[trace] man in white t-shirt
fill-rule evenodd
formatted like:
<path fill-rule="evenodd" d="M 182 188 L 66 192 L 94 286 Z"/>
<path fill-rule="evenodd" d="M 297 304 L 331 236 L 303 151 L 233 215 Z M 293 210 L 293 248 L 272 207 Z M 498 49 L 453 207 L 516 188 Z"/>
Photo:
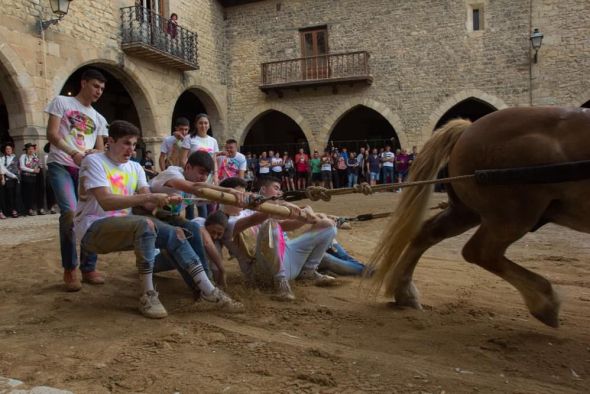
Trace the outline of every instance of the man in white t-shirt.
<path fill-rule="evenodd" d="M 103 136 L 107 135 L 107 121 L 92 106 L 101 96 L 104 90 L 106 79 L 102 73 L 92 68 L 82 72 L 80 92 L 74 97 L 64 96 L 57 96 L 48 105 L 44 111 L 49 114 L 47 130 L 47 138 L 50 143 L 50 149 L 47 161 L 48 171 L 48 180 L 53 190 L 60 209 L 59 228 L 61 255 L 62 265 L 64 269 L 63 279 L 67 291 L 77 291 L 81 289 L 81 283 L 77 271 L 78 261 L 73 230 L 73 220 L 77 205 L 77 196 L 79 167 L 83 158 L 90 154 L 104 149 Z M 79 262 L 83 281 L 92 284 L 104 284 L 104 278 L 96 269 L 96 255 L 87 255 Z"/>
<path fill-rule="evenodd" d="M 237 177 L 244 178 L 247 166 L 247 162 L 246 158 L 242 153 L 238 152 L 237 145 L 237 141 L 233 139 L 227 139 L 225 147 L 225 151 L 220 152 L 217 158 L 218 170 L 218 178 L 220 181 L 232 177 Z"/>
<path fill-rule="evenodd" d="M 384 151 L 381 155 L 382 168 L 383 174 L 383 183 L 394 183 L 394 168 L 395 154 L 391 150 L 391 146 L 386 146 Z"/>
<path fill-rule="evenodd" d="M 233 194 L 243 206 L 245 201 L 244 193 L 235 190 L 205 183 L 214 166 L 213 160 L 208 153 L 201 151 L 196 151 L 189 156 L 184 168 L 171 166 L 151 180 L 150 185 L 151 191 L 157 193 L 165 193 L 171 195 L 180 195 L 183 199 L 181 204 L 167 206 L 155 213 L 156 217 L 169 224 L 183 228 L 193 235 L 188 239 L 195 252 L 199 257 L 207 272 L 209 271 L 208 263 L 203 249 L 204 245 L 200 235 L 200 227 L 198 223 L 184 218 L 180 215 L 187 203 L 192 204 L 196 192 L 202 188 L 208 188 L 226 193 Z M 215 279 L 216 283 L 223 283 L 224 267 L 217 269 Z M 161 265 L 157 271 L 164 271 L 175 267 Z"/>
<path fill-rule="evenodd" d="M 297 219 L 284 219 L 270 225 L 274 227 L 272 243 L 279 246 L 276 250 L 280 255 L 275 258 L 275 262 L 258 260 L 266 260 L 259 252 L 252 243 L 261 236 L 266 236 L 267 231 L 256 232 L 256 228 L 268 219 L 270 215 L 260 212 L 246 210 L 242 211 L 238 208 L 225 205 L 221 209 L 230 216 L 228 225 L 221 241 L 237 259 L 241 269 L 248 279 L 252 279 L 253 271 L 270 271 L 270 275 L 273 279 L 273 283 L 263 283 L 264 286 L 274 285 L 276 291 L 274 298 L 283 301 L 291 301 L 295 299 L 289 284 L 289 280 L 297 279 L 314 281 L 317 286 L 328 286 L 336 284 L 336 279 L 328 275 L 320 274 L 317 269 L 325 252 L 331 245 L 337 233 L 335 222 L 322 214 L 317 214 L 309 207 L 305 208 L 306 217 L 316 222 L 310 228 L 301 235 L 293 239 L 289 239 L 284 235 L 284 231 L 293 231 L 307 224 Z M 273 177 L 266 177 L 260 180 L 260 194 L 266 197 L 277 197 L 281 195 L 281 185 L 280 180 Z M 235 178 L 229 178 L 220 184 L 226 187 L 245 188 L 245 184 L 240 184 L 241 179 Z M 291 204 L 283 202 L 282 204 L 294 210 L 301 209 Z M 251 235 L 242 233 L 254 229 L 253 240 Z M 253 269 L 256 263 L 258 269 Z"/>
<path fill-rule="evenodd" d="M 180 117 L 175 120 L 174 130 L 173 134 L 163 139 L 160 150 L 159 164 L 161 171 L 164 171 L 167 167 L 172 165 L 177 166 L 183 166 L 182 159 L 190 149 L 190 139 L 188 135 L 190 127 L 190 123 L 188 119 L 184 117 Z"/>
<path fill-rule="evenodd" d="M 130 210 L 134 207 L 142 207 L 149 210 L 175 203 L 180 203 L 182 197 L 159 193 L 150 193 L 144 172 L 139 164 L 130 160 L 140 134 L 139 129 L 127 121 L 113 121 L 109 128 L 109 148 L 107 152 L 88 156 L 82 163 L 80 174 L 80 202 L 77 208 L 75 219 L 75 233 L 80 242 L 81 254 L 89 253 L 104 254 L 119 251 L 134 250 L 141 284 L 141 293 L 139 309 L 144 316 L 151 318 L 162 318 L 168 315 L 158 298 L 158 294 L 154 289 L 152 278 L 156 248 L 162 250 L 158 258 L 170 258 L 189 273 L 202 294 L 202 299 L 228 311 L 240 311 L 244 307 L 230 298 L 210 282 L 198 257 L 188 242 L 182 229 L 167 224 L 154 218 L 131 214 Z"/>

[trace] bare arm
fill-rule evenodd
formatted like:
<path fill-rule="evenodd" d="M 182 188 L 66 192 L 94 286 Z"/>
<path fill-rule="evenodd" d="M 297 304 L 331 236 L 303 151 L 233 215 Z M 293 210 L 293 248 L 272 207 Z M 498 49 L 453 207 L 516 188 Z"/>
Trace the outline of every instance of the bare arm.
<path fill-rule="evenodd" d="M 104 141 L 103 136 L 99 135 L 97 135 L 95 146 L 95 150 L 100 151 L 104 151 Z"/>
<path fill-rule="evenodd" d="M 165 186 L 188 193 L 193 194 L 198 194 L 199 189 L 206 188 L 234 195 L 238 199 L 239 205 L 244 206 L 245 193 L 239 191 L 231 188 L 228 188 L 210 184 L 203 182 L 193 182 L 183 179 L 173 179 L 166 182 Z"/>
<path fill-rule="evenodd" d="M 161 171 L 164 171 L 166 168 L 166 157 L 167 157 L 166 153 L 160 153 L 159 162 L 159 167 Z"/>
<path fill-rule="evenodd" d="M 250 227 L 257 225 L 263 222 L 270 216 L 261 212 L 256 213 L 244 218 L 238 220 L 235 224 L 232 236 L 232 238 L 239 234 L 243 231 Z"/>
<path fill-rule="evenodd" d="M 107 211 L 111 211 L 130 208 L 138 206 L 142 206 L 148 204 L 153 204 L 159 207 L 162 207 L 171 203 L 175 198 L 163 193 L 147 193 L 146 188 L 142 188 L 139 194 L 132 195 L 130 196 L 118 195 L 111 193 L 110 189 L 106 187 L 99 187 L 88 190 L 96 199 L 103 210 Z"/>
<path fill-rule="evenodd" d="M 181 160 L 180 166 L 184 168 L 188 159 L 189 154 L 190 150 L 188 149 L 182 148 L 181 155 Z"/>
<path fill-rule="evenodd" d="M 217 284 L 223 287 L 227 287 L 225 277 L 225 268 L 223 260 L 220 255 L 218 250 L 214 243 L 209 234 L 203 226 L 200 229 L 203 242 L 206 253 L 208 257 L 216 266 L 218 270 L 218 274 L 215 280 Z"/>

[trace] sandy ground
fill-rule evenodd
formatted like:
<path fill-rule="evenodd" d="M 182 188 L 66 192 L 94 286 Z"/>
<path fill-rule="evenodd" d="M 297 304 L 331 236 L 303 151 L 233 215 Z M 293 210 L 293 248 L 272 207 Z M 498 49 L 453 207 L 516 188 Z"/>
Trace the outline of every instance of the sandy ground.
<path fill-rule="evenodd" d="M 459 250 L 472 232 L 446 241 L 428 251 L 419 264 L 415 276 L 426 310 L 392 310 L 384 298 L 367 299 L 359 289 L 360 279 L 343 277 L 341 287 L 329 288 L 295 285 L 297 301 L 289 305 L 269 300 L 268 295 L 244 288 L 234 260 L 230 261 L 229 292 L 248 307 L 244 315 L 227 315 L 192 303 L 190 294 L 176 273 L 157 276 L 156 283 L 170 316 L 163 320 L 147 320 L 137 313 L 138 287 L 132 254 L 118 253 L 99 257 L 100 269 L 108 274 L 108 284 L 93 287 L 87 285 L 77 294 L 62 291 L 56 216 L 0 221 L 0 376 L 18 379 L 32 385 L 46 385 L 78 393 L 139 392 L 159 393 L 234 392 L 323 392 L 327 393 L 378 392 L 450 393 L 461 392 L 506 392 L 525 393 L 588 392 L 590 375 L 590 236 L 550 225 L 526 237 L 509 249 L 509 257 L 548 278 L 558 287 L 563 299 L 560 329 L 549 329 L 530 316 L 516 290 L 485 271 L 462 260 Z M 317 210 L 344 215 L 392 211 L 399 198 L 399 194 L 385 193 L 369 197 L 345 196 L 313 204 Z M 340 232 L 338 239 L 355 256 L 366 261 L 377 243 L 386 219 L 353 224 L 352 230 Z M 436 195 L 433 206 L 445 196 Z"/>

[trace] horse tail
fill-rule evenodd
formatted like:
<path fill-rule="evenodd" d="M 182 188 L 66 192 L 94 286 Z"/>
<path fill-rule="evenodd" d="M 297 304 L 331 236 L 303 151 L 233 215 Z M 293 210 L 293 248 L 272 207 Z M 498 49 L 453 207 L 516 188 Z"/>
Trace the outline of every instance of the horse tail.
<path fill-rule="evenodd" d="M 388 227 L 384 232 L 378 245 L 370 261 L 370 266 L 376 269 L 373 276 L 373 289 L 376 294 L 385 282 L 386 285 L 385 293 L 387 297 L 392 297 L 406 268 L 400 264 L 400 258 L 404 251 L 417 235 L 423 221 L 429 199 L 433 191 L 433 185 L 420 185 L 405 189 L 399 204 Z M 466 128 L 472 123 L 468 120 L 456 119 L 450 121 L 434 132 L 432 137 L 428 140 L 412 165 L 409 174 L 408 182 L 435 179 L 439 171 L 448 161 L 453 147 Z"/>

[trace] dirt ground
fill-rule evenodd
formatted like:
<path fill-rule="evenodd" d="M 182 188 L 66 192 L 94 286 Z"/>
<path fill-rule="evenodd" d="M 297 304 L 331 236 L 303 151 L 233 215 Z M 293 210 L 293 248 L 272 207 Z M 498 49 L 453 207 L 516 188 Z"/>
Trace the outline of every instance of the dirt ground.
<path fill-rule="evenodd" d="M 525 237 L 508 251 L 511 258 L 550 279 L 562 295 L 561 328 L 552 330 L 530 316 L 516 290 L 482 269 L 464 262 L 459 251 L 472 232 L 446 241 L 426 252 L 414 274 L 426 310 L 393 310 L 385 298 L 367 299 L 360 290 L 358 278 L 343 278 L 339 288 L 321 288 L 295 284 L 296 302 L 287 304 L 271 301 L 267 295 L 244 287 L 234 259 L 230 262 L 229 292 L 248 307 L 244 315 L 231 315 L 209 310 L 202 304 L 194 305 L 187 289 L 175 273 L 156 276 L 156 284 L 170 316 L 162 320 L 147 320 L 137 312 L 138 290 L 133 255 L 126 252 L 99 257 L 99 268 L 109 276 L 105 286 L 86 286 L 76 294 L 62 291 L 56 216 L 0 221 L 0 376 L 18 379 L 32 385 L 46 385 L 79 393 L 137 392 L 168 393 L 324 392 L 329 393 L 370 392 L 436 393 L 479 392 L 550 393 L 588 392 L 590 371 L 590 236 L 551 225 Z M 363 213 L 392 211 L 401 195 L 384 193 L 370 197 L 346 196 L 312 204 L 319 211 L 350 216 Z M 341 230 L 338 239 L 352 254 L 362 260 L 369 259 L 387 219 L 354 223 L 352 230 Z M 432 205 L 444 199 L 444 195 L 436 195 Z"/>

